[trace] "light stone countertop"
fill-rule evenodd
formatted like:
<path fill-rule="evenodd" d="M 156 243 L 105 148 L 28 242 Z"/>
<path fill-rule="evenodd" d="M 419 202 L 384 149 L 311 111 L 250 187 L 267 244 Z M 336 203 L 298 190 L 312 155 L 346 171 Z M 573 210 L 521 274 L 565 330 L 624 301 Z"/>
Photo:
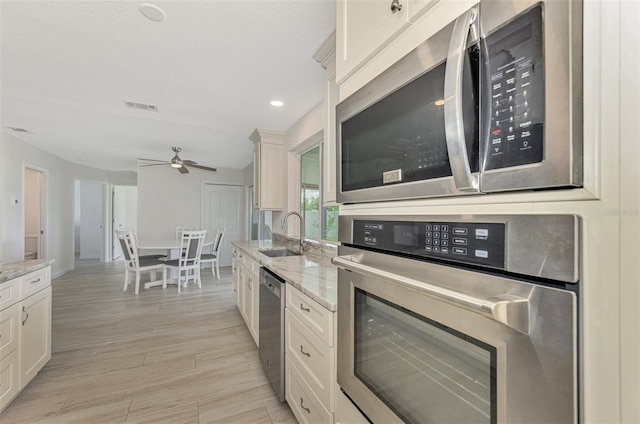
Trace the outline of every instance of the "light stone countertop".
<path fill-rule="evenodd" d="M 275 244 L 270 241 L 246 241 L 244 242 L 231 242 L 234 246 L 243 251 L 253 259 L 282 278 L 289 284 L 301 291 L 324 307 L 331 311 L 337 311 L 337 269 L 331 262 L 331 258 L 335 255 L 335 251 L 328 249 L 320 251 L 314 249 L 309 253 L 299 256 L 277 257 L 271 258 L 264 255 L 258 251 L 268 249 L 272 250 L 289 248 L 291 250 L 297 250 L 284 244 Z"/>
<path fill-rule="evenodd" d="M 17 278 L 36 270 L 43 268 L 52 264 L 55 260 L 47 260 L 38 259 L 34 260 L 29 260 L 13 262 L 0 265 L 0 284 L 12 279 Z"/>

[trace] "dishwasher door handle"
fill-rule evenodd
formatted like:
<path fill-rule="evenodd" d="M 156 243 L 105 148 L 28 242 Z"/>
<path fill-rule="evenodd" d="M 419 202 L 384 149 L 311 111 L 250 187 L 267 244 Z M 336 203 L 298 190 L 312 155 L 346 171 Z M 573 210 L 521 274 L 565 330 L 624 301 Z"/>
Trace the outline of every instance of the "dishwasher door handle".
<path fill-rule="evenodd" d="M 266 280 L 265 280 L 261 282 L 263 286 L 270 290 L 273 294 L 279 298 L 281 297 L 281 288 Z"/>

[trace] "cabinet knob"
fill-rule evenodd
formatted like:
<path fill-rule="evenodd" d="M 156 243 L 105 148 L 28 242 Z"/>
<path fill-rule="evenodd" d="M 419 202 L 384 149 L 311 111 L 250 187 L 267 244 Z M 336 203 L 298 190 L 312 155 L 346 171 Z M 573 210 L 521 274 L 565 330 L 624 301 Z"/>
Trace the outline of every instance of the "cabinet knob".
<path fill-rule="evenodd" d="M 391 8 L 392 13 L 395 13 L 402 10 L 403 5 L 401 4 L 399 0 L 392 0 L 390 10 Z"/>

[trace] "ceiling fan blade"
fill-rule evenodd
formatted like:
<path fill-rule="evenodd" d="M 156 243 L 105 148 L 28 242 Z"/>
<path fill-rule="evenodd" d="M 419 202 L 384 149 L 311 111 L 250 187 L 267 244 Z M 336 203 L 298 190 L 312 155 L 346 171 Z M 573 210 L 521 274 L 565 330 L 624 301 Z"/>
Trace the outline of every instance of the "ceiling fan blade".
<path fill-rule="evenodd" d="M 193 164 L 189 165 L 194 168 L 195 168 L 207 171 L 213 172 L 217 172 L 217 169 L 215 168 L 208 167 L 200 165 Z"/>
<path fill-rule="evenodd" d="M 195 162 L 191 160 L 184 160 L 181 162 L 185 165 L 194 166 L 192 165 L 197 165 L 197 162 Z"/>
<path fill-rule="evenodd" d="M 176 168 L 181 174 L 185 174 L 189 173 L 188 169 L 184 166 L 179 167 L 181 168 Z"/>
<path fill-rule="evenodd" d="M 146 159 L 148 158 L 137 158 L 135 159 L 145 161 L 160 162 L 167 163 L 167 161 L 165 160 L 148 159 Z"/>
<path fill-rule="evenodd" d="M 161 163 L 151 164 L 143 165 L 139 165 L 139 167 L 147 167 L 158 166 L 162 166 L 170 164 L 169 162 L 165 162 Z"/>

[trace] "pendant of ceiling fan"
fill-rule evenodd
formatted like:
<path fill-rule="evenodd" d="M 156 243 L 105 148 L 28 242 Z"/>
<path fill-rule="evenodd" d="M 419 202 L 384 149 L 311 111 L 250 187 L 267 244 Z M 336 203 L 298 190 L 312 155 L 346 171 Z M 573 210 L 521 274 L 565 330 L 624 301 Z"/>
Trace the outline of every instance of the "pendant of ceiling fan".
<path fill-rule="evenodd" d="M 137 158 L 138 160 L 155 162 L 159 162 L 159 163 L 143 165 L 139 165 L 139 167 L 146 167 L 164 165 L 169 165 L 174 168 L 178 170 L 181 174 L 185 174 L 189 173 L 187 166 L 194 168 L 211 172 L 217 172 L 218 169 L 201 165 L 196 162 L 191 160 L 183 160 L 179 157 L 179 153 L 183 149 L 180 147 L 172 147 L 172 150 L 175 154 L 170 161 L 162 161 L 153 159 Z"/>

